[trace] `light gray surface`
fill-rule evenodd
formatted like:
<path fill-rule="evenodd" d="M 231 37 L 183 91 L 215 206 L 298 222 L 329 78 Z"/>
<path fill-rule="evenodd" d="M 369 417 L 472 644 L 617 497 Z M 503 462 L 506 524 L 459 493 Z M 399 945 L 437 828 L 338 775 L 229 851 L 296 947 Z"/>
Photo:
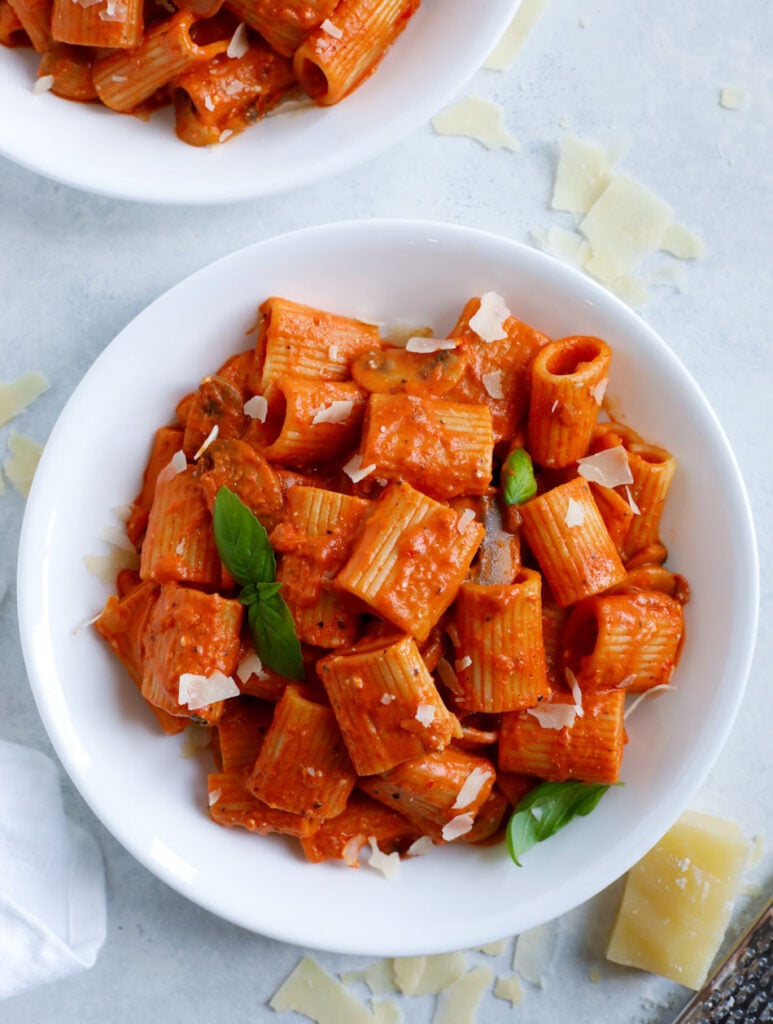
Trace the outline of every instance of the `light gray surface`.
<path fill-rule="evenodd" d="M 773 9 L 768 0 L 669 3 L 627 4 L 554 0 L 507 75 L 481 72 L 471 88 L 502 103 L 508 127 L 521 142 L 522 153 L 488 152 L 471 140 L 437 138 L 427 126 L 377 161 L 297 194 L 233 206 L 192 208 L 149 207 L 82 195 L 0 161 L 0 377 L 8 379 L 29 368 L 45 372 L 53 387 L 12 426 L 42 442 L 86 368 L 127 321 L 172 284 L 221 255 L 271 234 L 326 220 L 379 216 L 435 218 L 488 229 L 530 242 L 530 230 L 570 221 L 548 208 L 559 137 L 566 131 L 604 143 L 628 144 L 620 167 L 658 192 L 707 243 L 707 256 L 688 268 L 688 289 L 657 288 L 640 314 L 665 338 L 700 383 L 728 434 L 747 484 L 757 525 L 762 573 L 761 631 L 747 695 L 728 743 L 693 807 L 735 819 L 749 837 L 767 832 L 772 817 L 770 680 L 773 661 L 771 564 L 773 351 L 770 335 L 773 213 Z M 277 1019 L 264 1002 L 299 959 L 300 951 L 242 931 L 209 915 L 164 886 L 123 851 L 65 782 L 68 812 L 98 837 L 107 861 L 109 926 L 107 943 L 91 972 L 13 999 L 0 1006 L 0 1018 L 10 1024 L 78 1019 L 83 1024 L 101 1022 Z M 481 1021 L 669 1021 L 689 993 L 676 985 L 606 963 L 603 952 L 620 888 L 618 884 L 559 921 L 559 944 L 542 991 L 529 986 L 520 1008 L 487 996 Z M 0 736 L 51 751 L 28 689 L 17 635 L 14 572 L 24 501 L 10 489 L 0 498 L 0 580 L 8 586 L 0 605 Z M 749 100 L 740 112 L 720 108 L 717 95 L 725 84 L 744 88 Z M 407 1024 L 430 1020 L 431 999 L 404 1000 Z M 769 850 L 748 878 L 770 888 L 772 858 Z M 365 964 L 355 958 L 320 955 L 321 963 L 333 972 Z M 761 897 L 739 897 L 733 930 L 752 914 Z M 509 974 L 511 949 L 492 964 L 497 973 Z M 588 980 L 594 969 L 603 977 L 596 985 Z"/>

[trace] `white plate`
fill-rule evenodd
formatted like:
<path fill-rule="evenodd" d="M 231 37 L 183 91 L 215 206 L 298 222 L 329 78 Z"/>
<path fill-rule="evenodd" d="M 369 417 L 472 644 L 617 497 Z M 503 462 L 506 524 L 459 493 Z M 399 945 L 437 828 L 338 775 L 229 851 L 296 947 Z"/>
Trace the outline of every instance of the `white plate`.
<path fill-rule="evenodd" d="M 211 203 L 253 198 L 291 189 L 342 171 L 380 153 L 433 116 L 473 76 L 496 43 L 518 5 L 517 0 L 488 0 L 482 4 L 465 0 L 426 0 L 374 74 L 344 102 L 331 108 L 308 109 L 269 118 L 226 144 L 201 149 L 183 143 L 175 136 L 173 113 L 167 108 L 146 121 L 113 112 L 97 104 L 76 104 L 47 93 L 36 96 L 31 93 L 39 58 L 32 50 L 0 48 L 0 153 L 45 176 L 85 190 L 135 200 L 172 203 Z"/>
<path fill-rule="evenodd" d="M 625 306 L 594 283 L 544 254 L 502 238 L 447 225 L 379 221 L 323 226 L 264 241 L 215 263 L 166 293 L 124 329 L 93 365 L 62 414 L 45 449 L 28 503 L 19 552 L 19 611 L 25 658 L 36 701 L 52 742 L 77 787 L 110 831 L 149 869 L 195 902 L 249 929 L 302 945 L 362 954 L 405 955 L 466 948 L 527 929 L 567 911 L 608 885 L 642 855 L 674 821 L 713 763 L 730 729 L 742 696 L 753 647 L 757 605 L 757 562 L 750 514 L 737 467 L 721 428 L 691 377 L 665 344 Z M 628 422 L 676 455 L 679 466 L 663 525 L 673 567 L 688 577 L 694 594 L 686 610 L 687 638 L 673 691 L 640 707 L 631 719 L 622 773 L 626 786 L 611 790 L 590 817 L 578 820 L 530 854 L 519 870 L 503 848 L 446 847 L 404 863 L 391 884 L 372 869 L 351 870 L 340 864 L 308 865 L 289 841 L 218 828 L 207 816 L 203 765 L 180 757 L 181 739 L 161 737 L 136 691 L 103 642 L 89 629 L 75 629 L 101 607 L 110 590 L 85 570 L 82 557 L 104 549 L 98 539 L 112 512 L 136 494 L 154 427 L 169 421 L 177 399 L 233 352 L 243 349 L 259 302 L 272 293 L 373 320 L 430 323 L 443 335 L 468 297 L 489 289 L 502 293 L 515 314 L 555 338 L 572 333 L 599 334 L 615 347 L 609 393 L 621 402 Z"/>

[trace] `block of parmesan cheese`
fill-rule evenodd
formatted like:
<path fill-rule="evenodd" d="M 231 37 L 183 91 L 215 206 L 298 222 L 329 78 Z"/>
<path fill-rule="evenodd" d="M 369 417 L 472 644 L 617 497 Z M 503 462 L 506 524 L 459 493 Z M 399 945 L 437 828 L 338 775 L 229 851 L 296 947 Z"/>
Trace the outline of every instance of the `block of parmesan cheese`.
<path fill-rule="evenodd" d="M 622 901 L 607 951 L 607 958 L 615 962 L 656 973 L 696 990 L 702 986 L 724 936 L 750 846 L 736 823 L 688 810 L 655 846 L 629 872 Z"/>

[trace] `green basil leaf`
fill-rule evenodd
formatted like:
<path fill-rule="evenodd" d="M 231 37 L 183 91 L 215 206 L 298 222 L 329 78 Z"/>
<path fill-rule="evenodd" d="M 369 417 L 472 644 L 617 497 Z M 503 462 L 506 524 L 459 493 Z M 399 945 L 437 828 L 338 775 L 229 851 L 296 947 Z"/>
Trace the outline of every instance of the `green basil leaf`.
<path fill-rule="evenodd" d="M 260 600 L 267 601 L 280 591 L 282 584 L 281 582 L 274 582 L 272 583 L 258 583 L 256 587 L 257 593 Z"/>
<path fill-rule="evenodd" d="M 242 588 L 239 594 L 239 600 L 243 605 L 248 606 L 255 604 L 259 598 L 258 588 L 253 584 L 248 584 Z"/>
<path fill-rule="evenodd" d="M 543 782 L 524 797 L 515 809 L 507 828 L 507 846 L 513 861 L 520 866 L 519 856 L 536 844 L 550 837 L 576 817 L 589 815 L 610 787 L 609 784 L 589 784 L 574 780 L 562 782 Z"/>
<path fill-rule="evenodd" d="M 214 537 L 220 558 L 237 583 L 244 587 L 248 585 L 273 582 L 276 574 L 276 560 L 264 527 L 238 496 L 226 487 L 220 487 L 216 497 L 213 514 Z"/>
<path fill-rule="evenodd" d="M 301 680 L 306 677 L 300 647 L 291 613 L 280 593 L 276 592 L 266 599 L 262 598 L 248 607 L 248 620 L 255 650 L 264 665 L 287 679 Z"/>
<path fill-rule="evenodd" d="M 501 474 L 503 498 L 506 505 L 519 505 L 535 496 L 537 489 L 531 458 L 526 450 L 518 448 L 511 452 L 504 463 Z"/>

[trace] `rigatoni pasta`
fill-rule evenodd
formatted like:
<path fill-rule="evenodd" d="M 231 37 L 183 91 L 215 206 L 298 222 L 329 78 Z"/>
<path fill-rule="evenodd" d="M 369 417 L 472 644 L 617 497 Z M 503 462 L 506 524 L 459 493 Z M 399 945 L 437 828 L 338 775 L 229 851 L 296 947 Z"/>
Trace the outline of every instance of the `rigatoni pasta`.
<path fill-rule="evenodd" d="M 488 293 L 465 302 L 451 337 L 398 348 L 371 323 L 274 296 L 261 305 L 254 349 L 237 353 L 179 401 L 176 422 L 158 429 L 126 530 L 140 553 L 140 571 L 123 573 L 96 624 L 168 734 L 193 721 L 212 729 L 215 759 L 208 786 L 209 813 L 219 824 L 297 838 L 310 862 L 335 859 L 356 867 L 363 849 L 410 856 L 434 844 L 495 842 L 510 810 L 541 780 L 608 785 L 621 779 L 626 732 L 623 723 L 626 694 L 669 686 L 684 640 L 688 582 L 666 567 L 659 520 L 675 468 L 674 457 L 618 423 L 595 420 L 613 353 L 601 339 L 574 336 L 557 344 L 512 316 L 501 297 Z M 290 643 L 299 656 L 276 665 L 276 650 Z"/>

